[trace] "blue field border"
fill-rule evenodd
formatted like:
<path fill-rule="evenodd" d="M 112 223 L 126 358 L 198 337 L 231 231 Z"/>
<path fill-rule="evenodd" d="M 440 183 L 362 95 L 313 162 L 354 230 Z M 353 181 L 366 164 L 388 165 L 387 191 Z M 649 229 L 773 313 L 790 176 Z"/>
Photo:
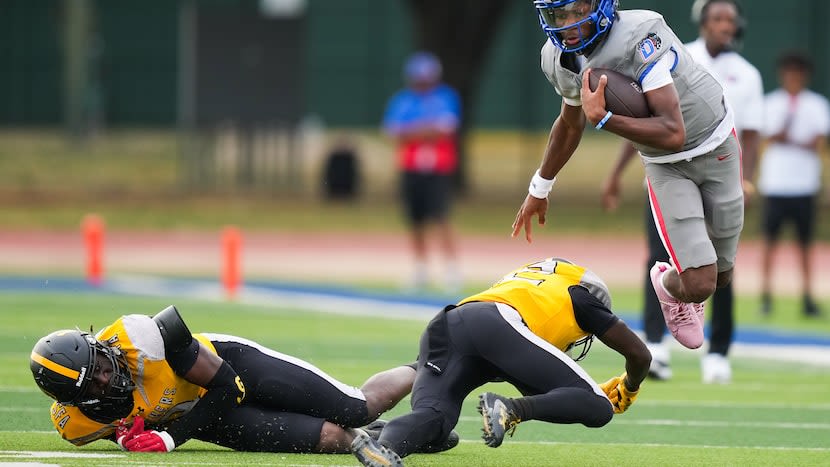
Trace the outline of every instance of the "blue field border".
<path fill-rule="evenodd" d="M 214 291 L 212 296 L 218 297 L 222 296 L 221 286 L 217 282 L 203 279 L 169 278 L 154 277 L 150 279 L 152 286 L 142 287 L 142 280 L 134 280 L 135 286 L 127 288 L 123 287 L 124 282 L 131 279 L 126 278 L 115 281 L 105 281 L 96 286 L 80 278 L 60 278 L 18 277 L 0 276 L 0 291 L 59 293 L 87 293 L 171 296 L 194 296 L 208 288 Z M 426 310 L 427 313 L 436 312 L 448 304 L 456 301 L 459 297 L 445 296 L 417 296 L 378 292 L 370 292 L 342 287 L 336 287 L 305 284 L 285 283 L 270 281 L 250 281 L 245 284 L 245 290 L 256 290 L 262 293 L 275 293 L 308 296 L 316 296 L 322 299 L 333 299 L 358 301 L 362 303 L 371 302 L 381 307 L 388 304 L 392 308 L 400 306 L 415 307 Z M 830 335 L 826 335 L 797 331 L 782 331 L 743 325 L 736 326 L 734 342 L 749 344 L 815 346 L 830 348 Z M 633 330 L 642 331 L 642 322 L 637 311 L 619 309 L 618 313 Z"/>

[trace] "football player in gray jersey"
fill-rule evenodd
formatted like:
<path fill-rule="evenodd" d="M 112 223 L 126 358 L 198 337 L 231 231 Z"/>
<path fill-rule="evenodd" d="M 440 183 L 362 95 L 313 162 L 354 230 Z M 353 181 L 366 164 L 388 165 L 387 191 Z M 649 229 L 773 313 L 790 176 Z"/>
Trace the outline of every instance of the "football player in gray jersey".
<path fill-rule="evenodd" d="M 543 226 L 548 204 L 547 198 L 557 174 L 577 149 L 587 122 L 599 130 L 604 129 L 631 141 L 640 153 L 645 167 L 650 202 L 655 224 L 672 263 L 657 262 L 651 269 L 651 278 L 670 332 L 684 347 L 697 348 L 703 344 L 703 303 L 718 287 L 730 283 L 743 219 L 744 200 L 741 185 L 741 155 L 731 112 L 719 82 L 692 59 L 682 42 L 657 12 L 643 10 L 617 10 L 617 0 L 535 0 L 535 5 L 541 25 L 548 38 L 541 50 L 541 65 L 543 72 L 563 101 L 560 114 L 552 126 L 541 164 L 531 181 L 528 194 L 513 223 L 513 237 L 524 229 L 527 241 L 531 241 L 531 223 L 534 215 Z M 595 92 L 590 90 L 588 82 L 592 67 L 612 69 L 637 80 L 644 92 L 651 114 L 648 118 L 635 118 L 614 114 L 606 109 L 604 93 L 607 78 L 601 77 Z"/>

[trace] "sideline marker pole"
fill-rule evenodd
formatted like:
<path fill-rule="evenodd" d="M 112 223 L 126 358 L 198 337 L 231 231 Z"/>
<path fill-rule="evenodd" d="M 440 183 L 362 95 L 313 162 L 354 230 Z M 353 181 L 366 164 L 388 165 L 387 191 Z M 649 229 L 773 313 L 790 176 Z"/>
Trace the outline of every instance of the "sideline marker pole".
<path fill-rule="evenodd" d="M 83 239 L 86 250 L 86 275 L 88 283 L 94 286 L 98 286 L 101 284 L 103 275 L 103 259 L 104 221 L 96 214 L 87 214 L 83 219 L 81 225 Z"/>
<path fill-rule="evenodd" d="M 222 231 L 222 278 L 221 278 L 226 294 L 229 299 L 234 299 L 241 283 L 241 275 L 240 258 L 242 238 L 240 231 L 234 226 L 225 226 Z"/>

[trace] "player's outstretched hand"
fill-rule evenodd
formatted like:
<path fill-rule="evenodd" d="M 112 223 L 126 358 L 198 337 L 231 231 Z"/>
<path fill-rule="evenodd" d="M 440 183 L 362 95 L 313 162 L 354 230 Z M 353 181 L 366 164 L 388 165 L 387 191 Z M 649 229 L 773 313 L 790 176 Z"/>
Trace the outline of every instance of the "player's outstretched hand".
<path fill-rule="evenodd" d="M 135 436 L 131 439 L 124 442 L 124 446 L 128 451 L 135 452 L 171 452 L 175 447 L 175 443 L 170 435 L 166 431 L 147 430 Z"/>
<path fill-rule="evenodd" d="M 603 182 L 601 193 L 601 202 L 602 206 L 605 211 L 614 211 L 618 208 L 620 199 L 620 182 L 619 177 L 611 175 Z"/>
<path fill-rule="evenodd" d="M 617 385 L 620 383 L 620 376 L 617 376 L 610 379 L 604 383 L 599 384 L 600 387 L 605 394 L 611 399 L 612 391 L 616 390 Z"/>
<path fill-rule="evenodd" d="M 749 208 L 752 203 L 756 193 L 756 189 L 754 184 L 750 180 L 742 179 L 742 189 L 744 197 L 744 202 L 745 208 Z"/>
<path fill-rule="evenodd" d="M 512 225 L 512 237 L 517 237 L 523 228 L 525 231 L 525 236 L 528 243 L 532 243 L 532 219 L 534 215 L 538 215 L 538 221 L 539 225 L 545 225 L 545 216 L 548 206 L 548 202 L 547 198 L 540 199 L 528 194 L 525 200 L 520 208 Z"/>
<path fill-rule="evenodd" d="M 124 443 L 139 434 L 145 431 L 143 418 L 139 416 L 135 416 L 130 424 L 125 417 L 119 420 L 116 430 L 116 442 L 122 449 L 127 450 Z"/>
<path fill-rule="evenodd" d="M 639 390 L 635 391 L 631 391 L 626 387 L 625 380 L 627 375 L 624 372 L 621 376 L 613 378 L 605 383 L 600 384 L 600 387 L 608 397 L 612 405 L 615 414 L 620 414 L 626 411 L 634 402 L 639 394 Z"/>

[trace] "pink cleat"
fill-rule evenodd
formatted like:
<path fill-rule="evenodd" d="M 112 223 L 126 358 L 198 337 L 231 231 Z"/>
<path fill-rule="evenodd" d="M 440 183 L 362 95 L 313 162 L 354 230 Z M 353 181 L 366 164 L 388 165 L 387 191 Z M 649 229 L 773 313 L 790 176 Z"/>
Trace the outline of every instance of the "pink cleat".
<path fill-rule="evenodd" d="M 704 311 L 705 307 L 705 303 L 690 303 L 702 327 L 705 322 L 705 315 Z"/>
<path fill-rule="evenodd" d="M 702 304 L 684 303 L 670 295 L 663 285 L 662 280 L 663 275 L 671 268 L 670 264 L 663 262 L 656 262 L 650 271 L 650 275 L 653 287 L 659 300 L 667 327 L 676 340 L 689 349 L 695 349 L 701 346 L 704 340 L 704 334 L 702 318 Z"/>

